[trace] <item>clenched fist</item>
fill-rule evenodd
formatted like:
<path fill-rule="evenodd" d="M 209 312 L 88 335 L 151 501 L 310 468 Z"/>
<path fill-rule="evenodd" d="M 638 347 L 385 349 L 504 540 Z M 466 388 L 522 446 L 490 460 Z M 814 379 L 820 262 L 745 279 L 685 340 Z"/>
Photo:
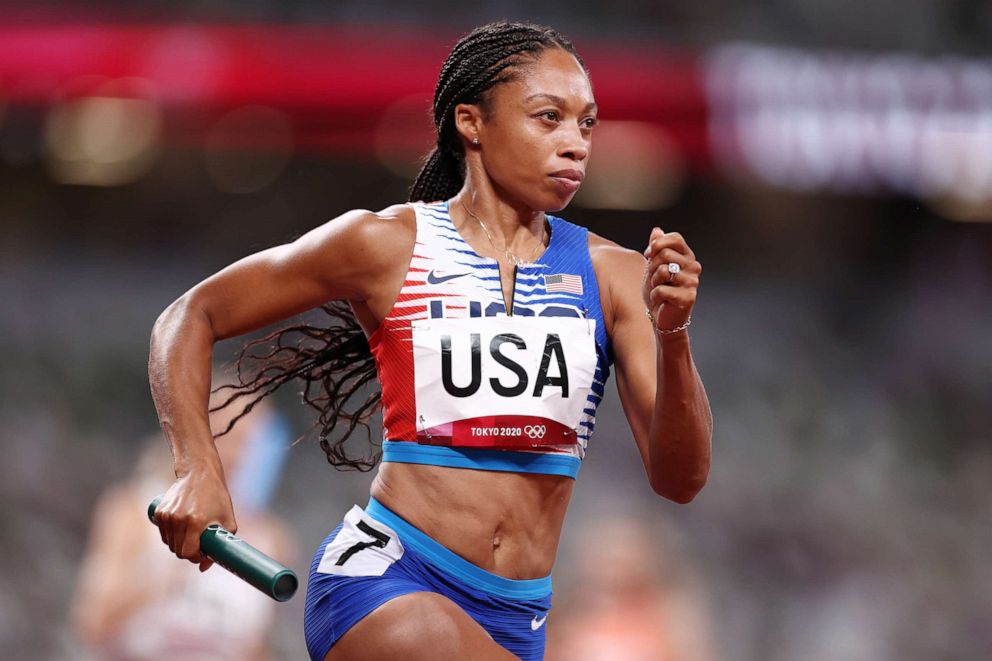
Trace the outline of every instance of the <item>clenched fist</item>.
<path fill-rule="evenodd" d="M 689 319 L 696 297 L 702 267 L 680 233 L 666 233 L 656 226 L 652 231 L 644 255 L 647 260 L 642 289 L 642 294 L 646 305 L 653 318 L 656 329 L 663 331 L 675 329 L 686 324 Z M 670 267 L 673 263 L 678 268 Z"/>

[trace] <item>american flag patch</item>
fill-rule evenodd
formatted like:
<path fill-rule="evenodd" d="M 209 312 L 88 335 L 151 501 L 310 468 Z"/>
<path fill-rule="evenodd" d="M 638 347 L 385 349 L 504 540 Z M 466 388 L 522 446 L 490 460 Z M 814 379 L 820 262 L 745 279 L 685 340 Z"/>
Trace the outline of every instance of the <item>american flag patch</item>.
<path fill-rule="evenodd" d="M 544 275 L 545 288 L 547 292 L 558 292 L 569 293 L 579 295 L 583 295 L 583 288 L 581 276 L 569 274 Z"/>

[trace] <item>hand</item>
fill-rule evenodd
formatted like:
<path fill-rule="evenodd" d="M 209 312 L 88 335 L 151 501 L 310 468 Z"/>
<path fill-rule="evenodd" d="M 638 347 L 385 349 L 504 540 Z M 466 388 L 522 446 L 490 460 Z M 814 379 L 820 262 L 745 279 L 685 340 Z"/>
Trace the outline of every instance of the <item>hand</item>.
<path fill-rule="evenodd" d="M 222 474 L 208 469 L 188 473 L 177 479 L 166 492 L 155 513 L 155 521 L 159 528 L 162 540 L 177 557 L 198 564 L 201 572 L 206 571 L 214 562 L 200 552 L 199 537 L 209 524 L 218 523 L 233 534 L 237 531 L 231 499 Z"/>
<path fill-rule="evenodd" d="M 670 330 L 686 323 L 694 305 L 702 267 L 680 233 L 664 233 L 660 228 L 654 227 L 651 232 L 647 249 L 643 252 L 647 262 L 645 269 L 642 293 L 646 305 L 653 315 L 658 330 Z M 670 263 L 678 264 L 681 270 L 673 277 L 667 268 Z"/>

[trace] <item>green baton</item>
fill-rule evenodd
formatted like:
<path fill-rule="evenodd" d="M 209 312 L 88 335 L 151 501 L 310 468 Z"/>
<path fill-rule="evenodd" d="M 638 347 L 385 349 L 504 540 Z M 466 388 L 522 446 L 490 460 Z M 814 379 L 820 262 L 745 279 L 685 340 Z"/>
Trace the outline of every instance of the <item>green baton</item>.
<path fill-rule="evenodd" d="M 245 581 L 274 599 L 281 602 L 289 600 L 297 590 L 298 582 L 296 574 L 292 571 L 217 524 L 211 524 L 200 535 L 200 544 L 202 552 L 212 560 Z M 163 497 L 159 495 L 148 505 L 148 518 L 155 524 L 154 514 Z"/>

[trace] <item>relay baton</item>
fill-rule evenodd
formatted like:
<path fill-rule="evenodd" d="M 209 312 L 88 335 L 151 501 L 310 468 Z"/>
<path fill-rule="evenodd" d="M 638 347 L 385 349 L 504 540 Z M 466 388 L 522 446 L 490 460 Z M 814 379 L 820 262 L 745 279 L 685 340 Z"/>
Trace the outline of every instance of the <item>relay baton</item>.
<path fill-rule="evenodd" d="M 298 582 L 296 574 L 292 571 L 217 524 L 211 524 L 202 532 L 199 539 L 202 552 L 210 559 L 274 599 L 281 602 L 289 600 L 297 590 Z M 154 525 L 154 514 L 163 497 L 159 495 L 148 505 L 148 516 Z"/>

